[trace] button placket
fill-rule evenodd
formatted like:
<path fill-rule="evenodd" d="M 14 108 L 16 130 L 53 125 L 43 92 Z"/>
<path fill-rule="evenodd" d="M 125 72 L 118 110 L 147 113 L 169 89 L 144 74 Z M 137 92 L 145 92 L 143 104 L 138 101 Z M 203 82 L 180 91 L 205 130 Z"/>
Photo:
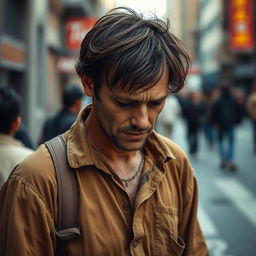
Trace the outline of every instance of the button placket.
<path fill-rule="evenodd" d="M 133 246 L 134 248 L 138 247 L 139 243 L 139 241 L 138 240 L 134 240 L 133 242 Z"/>
<path fill-rule="evenodd" d="M 124 203 L 123 206 L 123 210 L 126 212 L 131 211 L 131 207 L 130 204 L 126 203 Z"/>

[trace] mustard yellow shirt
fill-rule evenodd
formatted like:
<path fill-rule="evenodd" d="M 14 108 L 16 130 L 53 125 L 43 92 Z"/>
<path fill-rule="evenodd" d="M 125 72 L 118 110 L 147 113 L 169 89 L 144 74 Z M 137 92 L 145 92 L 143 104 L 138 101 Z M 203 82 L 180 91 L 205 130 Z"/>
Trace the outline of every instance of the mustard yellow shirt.
<path fill-rule="evenodd" d="M 75 170 L 78 186 L 79 199 L 78 222 L 81 229 L 82 237 L 67 244 L 67 255 L 96 256 L 115 255 L 119 256 L 132 255 L 156 255 L 161 256 L 168 255 L 205 256 L 209 254 L 197 220 L 197 212 L 198 194 L 197 185 L 193 170 L 184 152 L 173 142 L 153 132 L 149 137 L 144 149 L 145 155 L 145 163 L 139 190 L 133 207 L 122 183 L 114 171 L 110 169 L 92 148 L 88 142 L 83 124 L 83 122 L 91 108 L 81 111 L 76 122 L 65 135 L 67 142 L 68 159 L 69 163 Z M 54 255 L 56 245 L 55 230 L 57 211 L 57 192 L 55 172 L 48 150 L 43 144 L 39 149 L 20 164 L 0 190 L 0 255 L 17 256 L 33 255 L 38 256 L 49 256 Z"/>

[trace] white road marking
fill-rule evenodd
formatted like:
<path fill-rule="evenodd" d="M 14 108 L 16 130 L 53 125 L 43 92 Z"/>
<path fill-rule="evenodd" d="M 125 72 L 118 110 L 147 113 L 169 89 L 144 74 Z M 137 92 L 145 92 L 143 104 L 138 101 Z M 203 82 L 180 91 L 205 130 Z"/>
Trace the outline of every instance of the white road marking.
<path fill-rule="evenodd" d="M 256 199 L 252 193 L 241 183 L 233 178 L 217 178 L 215 181 L 215 185 L 224 193 L 227 198 L 231 200 L 236 207 L 241 213 L 243 215 L 255 226 L 256 226 Z"/>
<path fill-rule="evenodd" d="M 228 249 L 228 245 L 227 242 L 219 237 L 219 233 L 214 223 L 210 217 L 201 205 L 199 205 L 198 212 L 198 219 L 203 233 L 206 239 L 206 242 L 211 256 L 233 256 L 231 255 L 226 253 Z"/>
<path fill-rule="evenodd" d="M 226 252 L 228 249 L 228 245 L 224 240 L 216 238 L 217 239 L 211 238 L 210 239 L 206 239 L 207 245 L 211 256 L 232 256 L 231 254 L 227 254 Z"/>

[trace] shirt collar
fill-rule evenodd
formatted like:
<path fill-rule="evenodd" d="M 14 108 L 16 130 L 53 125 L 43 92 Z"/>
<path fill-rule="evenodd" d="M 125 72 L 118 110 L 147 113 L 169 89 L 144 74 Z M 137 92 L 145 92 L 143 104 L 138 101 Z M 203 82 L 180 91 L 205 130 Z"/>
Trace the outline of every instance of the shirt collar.
<path fill-rule="evenodd" d="M 78 168 L 82 166 L 89 165 L 100 165 L 100 160 L 97 154 L 91 145 L 88 139 L 84 125 L 84 121 L 88 116 L 91 110 L 91 104 L 85 108 L 78 113 L 77 120 L 71 128 L 67 135 L 67 151 L 68 159 L 69 163 L 72 168 Z M 176 159 L 171 149 L 167 145 L 166 139 L 162 136 L 153 131 L 150 135 L 145 145 L 145 152 L 149 151 L 154 157 L 162 162 L 165 162 L 171 159 Z"/>
<path fill-rule="evenodd" d="M 148 136 L 148 140 L 145 146 L 148 147 L 153 151 L 154 155 L 164 162 L 165 162 L 172 159 L 176 159 L 176 158 L 170 146 L 167 145 L 171 143 L 168 143 L 169 140 L 163 136 L 153 131 L 149 137 Z"/>

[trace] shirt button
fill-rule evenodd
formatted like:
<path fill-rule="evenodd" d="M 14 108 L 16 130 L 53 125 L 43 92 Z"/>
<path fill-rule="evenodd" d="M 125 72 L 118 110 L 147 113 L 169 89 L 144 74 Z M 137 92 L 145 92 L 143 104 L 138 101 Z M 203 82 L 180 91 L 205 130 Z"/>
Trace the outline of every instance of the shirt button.
<path fill-rule="evenodd" d="M 139 245 L 139 241 L 135 240 L 133 243 L 134 248 L 135 248 Z"/>
<path fill-rule="evenodd" d="M 125 211 L 129 211 L 131 208 L 129 204 L 125 204 L 124 203 L 123 208 Z"/>

